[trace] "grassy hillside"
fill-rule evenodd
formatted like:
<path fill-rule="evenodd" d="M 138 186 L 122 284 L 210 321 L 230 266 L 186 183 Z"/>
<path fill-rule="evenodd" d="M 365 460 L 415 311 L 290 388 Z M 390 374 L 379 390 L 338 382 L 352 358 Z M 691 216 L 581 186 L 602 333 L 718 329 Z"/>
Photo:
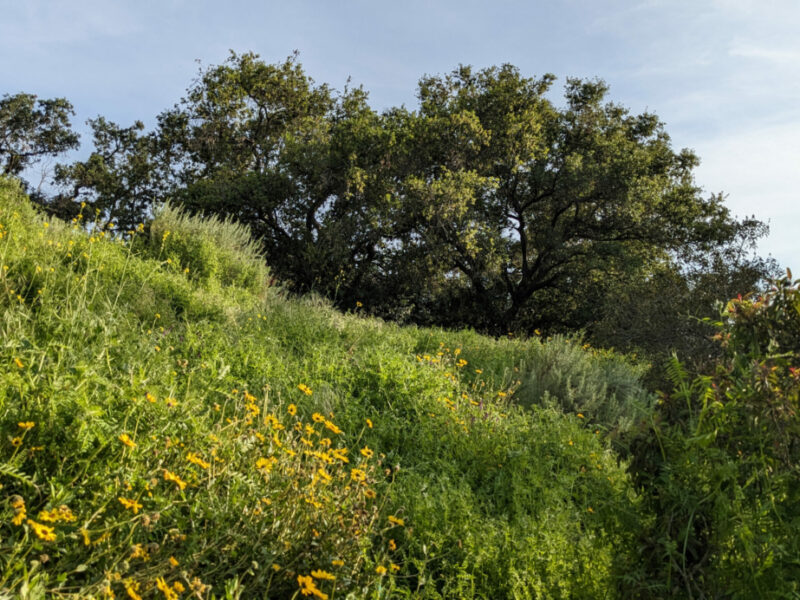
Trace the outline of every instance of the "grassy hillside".
<path fill-rule="evenodd" d="M 363 316 L 360 306 L 343 315 L 317 299 L 288 300 L 274 286 L 246 231 L 232 224 L 187 218 L 168 208 L 134 235 L 43 219 L 12 182 L 0 178 L 0 597 L 180 598 L 613 598 L 621 577 L 634 577 L 633 540 L 640 526 L 637 494 L 607 439 L 649 413 L 649 397 L 637 383 L 639 373 L 621 357 L 580 347 L 573 339 L 493 340 L 473 333 L 399 327 Z"/>

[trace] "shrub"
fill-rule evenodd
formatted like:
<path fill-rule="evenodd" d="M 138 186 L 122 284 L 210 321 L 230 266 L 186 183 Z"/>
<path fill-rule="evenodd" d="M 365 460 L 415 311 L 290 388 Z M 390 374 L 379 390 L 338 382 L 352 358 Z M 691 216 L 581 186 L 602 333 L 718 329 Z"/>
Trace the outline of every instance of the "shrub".
<path fill-rule="evenodd" d="M 189 274 L 190 278 L 201 280 L 206 286 L 223 285 L 233 285 L 244 288 L 258 295 L 263 293 L 270 280 L 269 273 L 257 242 L 251 238 L 249 229 L 241 224 L 214 216 L 206 217 L 189 214 L 166 203 L 156 209 L 153 219 L 149 226 L 150 244 L 154 256 L 172 263 Z"/>

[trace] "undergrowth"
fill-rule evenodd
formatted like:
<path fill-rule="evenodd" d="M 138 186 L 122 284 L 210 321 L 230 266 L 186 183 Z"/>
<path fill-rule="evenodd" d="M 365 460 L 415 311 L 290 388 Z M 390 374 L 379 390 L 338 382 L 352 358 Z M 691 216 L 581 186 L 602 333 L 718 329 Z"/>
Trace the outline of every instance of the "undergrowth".
<path fill-rule="evenodd" d="M 639 498 L 605 433 L 625 429 L 650 408 L 628 362 L 581 346 L 573 339 L 494 340 L 472 333 L 394 326 L 353 312 L 344 315 L 317 299 L 287 299 L 275 288 L 246 231 L 234 224 L 187 217 L 167 206 L 137 232 L 117 232 L 81 222 L 65 223 L 40 217 L 12 181 L 0 179 L 0 568 L 0 596 L 28 598 L 297 598 L 610 598 L 637 559 L 630 550 L 639 527 Z"/>

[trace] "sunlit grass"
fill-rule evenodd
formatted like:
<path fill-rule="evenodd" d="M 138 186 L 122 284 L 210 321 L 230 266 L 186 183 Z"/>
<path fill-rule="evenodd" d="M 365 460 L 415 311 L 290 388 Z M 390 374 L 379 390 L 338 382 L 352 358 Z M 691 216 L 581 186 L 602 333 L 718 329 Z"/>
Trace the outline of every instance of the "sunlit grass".
<path fill-rule="evenodd" d="M 41 218 L 8 180 L 0 180 L 0 483 L 0 591 L 17 597 L 182 598 L 596 597 L 613 594 L 614 578 L 625 569 L 627 541 L 636 533 L 636 495 L 600 431 L 617 426 L 596 410 L 608 396 L 601 387 L 569 386 L 554 376 L 531 393 L 536 364 L 566 351 L 569 340 L 491 340 L 474 334 L 402 327 L 335 311 L 318 299 L 288 300 L 268 285 L 269 275 L 235 225 L 195 221 L 169 210 L 139 232 L 121 233 L 81 223 L 93 214 L 67 224 Z M 597 361 L 582 369 L 599 379 Z M 517 403 L 519 394 L 531 394 L 527 409 Z M 640 400 L 639 389 L 617 401 Z M 230 244 L 213 237 L 220 226 Z M 629 385 L 636 387 L 636 373 L 628 371 Z M 551 401 L 537 407 L 545 390 Z"/>

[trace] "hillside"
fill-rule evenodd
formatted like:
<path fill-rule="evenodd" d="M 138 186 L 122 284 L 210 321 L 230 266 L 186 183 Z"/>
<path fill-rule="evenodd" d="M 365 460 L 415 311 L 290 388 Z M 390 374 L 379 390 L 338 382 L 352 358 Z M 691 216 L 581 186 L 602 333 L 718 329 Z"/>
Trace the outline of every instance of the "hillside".
<path fill-rule="evenodd" d="M 343 315 L 318 299 L 289 299 L 275 286 L 244 229 L 230 223 L 184 217 L 168 207 L 133 235 L 83 226 L 84 213 L 72 224 L 41 218 L 13 182 L 0 179 L 0 314 L 3 344 L 0 353 L 0 597 L 60 597 L 335 598 L 505 598 L 610 597 L 634 560 L 631 542 L 638 528 L 637 494 L 607 439 L 649 411 L 650 398 L 637 383 L 639 373 L 620 356 L 584 348 L 571 339 L 495 340 L 472 333 L 396 326 L 361 315 L 360 305 Z"/>

